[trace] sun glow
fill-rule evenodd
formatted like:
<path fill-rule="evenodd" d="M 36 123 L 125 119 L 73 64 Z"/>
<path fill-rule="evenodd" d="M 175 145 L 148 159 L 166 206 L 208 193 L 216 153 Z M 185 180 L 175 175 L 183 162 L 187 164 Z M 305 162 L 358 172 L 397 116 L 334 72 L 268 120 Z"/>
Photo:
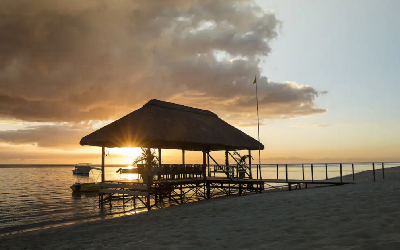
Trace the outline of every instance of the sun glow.
<path fill-rule="evenodd" d="M 132 163 L 141 153 L 141 149 L 139 148 L 110 148 L 109 151 L 110 154 L 116 154 L 121 155 L 121 160 L 122 160 L 124 164 L 132 164 Z"/>

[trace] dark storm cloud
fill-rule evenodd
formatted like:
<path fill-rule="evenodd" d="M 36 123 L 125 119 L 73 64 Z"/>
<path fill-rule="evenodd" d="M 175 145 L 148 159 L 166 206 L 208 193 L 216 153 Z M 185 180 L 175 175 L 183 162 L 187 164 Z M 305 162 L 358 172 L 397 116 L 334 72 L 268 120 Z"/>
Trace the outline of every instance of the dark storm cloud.
<path fill-rule="evenodd" d="M 152 98 L 175 101 L 179 103 L 209 109 L 238 124 L 249 116 L 254 119 L 254 87 L 251 83 L 255 73 L 259 79 L 260 110 L 265 118 L 294 117 L 326 112 L 316 107 L 314 100 L 318 93 L 314 88 L 294 83 L 268 83 L 260 74 L 259 62 L 263 56 L 267 56 L 271 50 L 269 42 L 276 38 L 280 23 L 273 13 L 265 12 L 250 1 L 217 1 L 213 0 L 191 1 L 55 1 L 51 0 L 25 1 L 12 0 L 0 2 L 0 117 L 13 118 L 28 121 L 72 122 L 115 119 L 137 108 Z M 50 145 L 44 141 L 38 145 Z"/>

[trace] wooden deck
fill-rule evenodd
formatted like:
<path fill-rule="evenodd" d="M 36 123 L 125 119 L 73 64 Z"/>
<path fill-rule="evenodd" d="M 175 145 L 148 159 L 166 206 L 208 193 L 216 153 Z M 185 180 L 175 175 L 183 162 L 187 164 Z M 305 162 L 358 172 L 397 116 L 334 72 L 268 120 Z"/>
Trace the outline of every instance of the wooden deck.
<path fill-rule="evenodd" d="M 297 184 L 320 184 L 335 185 L 354 184 L 354 182 L 345 182 L 326 180 L 309 180 L 287 179 L 289 180 L 283 179 L 261 179 L 263 180 L 255 179 L 241 179 L 237 178 L 215 177 L 207 177 L 206 182 L 232 183 L 238 183 L 249 184 L 247 183 L 253 184 L 262 182 L 263 183 Z M 189 184 L 193 183 L 204 182 L 204 178 L 187 178 L 185 179 L 166 179 L 154 180 L 152 184 L 175 184 L 173 183 L 180 184 Z M 131 180 L 107 180 L 106 183 L 116 183 L 137 184 L 144 184 L 143 179 L 133 179 Z"/>

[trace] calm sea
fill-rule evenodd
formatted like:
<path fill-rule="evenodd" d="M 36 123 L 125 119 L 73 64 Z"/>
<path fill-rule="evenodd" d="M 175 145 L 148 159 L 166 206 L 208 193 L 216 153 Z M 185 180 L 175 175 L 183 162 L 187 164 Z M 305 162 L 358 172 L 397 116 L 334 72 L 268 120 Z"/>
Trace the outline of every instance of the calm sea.
<path fill-rule="evenodd" d="M 124 206 L 117 204 L 102 210 L 98 205 L 98 193 L 73 193 L 70 188 L 73 183 L 80 182 L 100 181 L 101 175 L 100 171 L 93 170 L 89 177 L 77 177 L 72 174 L 73 166 L 0 166 L 0 234 L 24 230 L 36 229 L 60 224 L 73 223 L 77 221 L 106 218 L 125 215 L 134 213 L 132 206 L 128 204 Z M 128 179 L 133 176 L 115 173 L 120 166 L 107 166 L 106 171 L 106 179 L 111 180 L 124 179 Z M 288 170 L 288 179 L 301 179 L 303 174 L 301 165 L 293 166 L 289 165 Z M 262 178 L 267 179 L 271 179 L 276 178 L 276 166 L 264 166 L 262 169 Z M 324 165 L 314 165 L 314 179 L 326 179 L 326 174 Z M 339 165 L 330 165 L 328 169 L 328 178 L 339 176 L 340 172 Z M 357 164 L 355 167 L 355 172 L 372 169 L 371 164 Z M 286 176 L 286 170 L 285 165 L 279 165 L 279 178 L 283 180 Z M 305 165 L 304 170 L 305 179 L 311 179 L 311 170 L 310 165 Z M 352 172 L 351 164 L 347 164 L 343 166 L 343 176 Z M 375 168 L 380 169 L 382 165 L 378 164 Z M 253 168 L 253 176 L 256 177 L 256 172 Z M 384 167 L 389 167 L 392 165 L 388 165 Z"/>

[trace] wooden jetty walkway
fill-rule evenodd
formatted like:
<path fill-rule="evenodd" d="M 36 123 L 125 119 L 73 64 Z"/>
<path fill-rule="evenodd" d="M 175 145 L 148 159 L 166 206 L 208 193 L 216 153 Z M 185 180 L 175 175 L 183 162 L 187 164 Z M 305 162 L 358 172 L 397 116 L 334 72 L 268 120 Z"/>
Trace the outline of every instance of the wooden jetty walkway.
<path fill-rule="evenodd" d="M 100 204 L 103 205 L 108 202 L 112 207 L 112 200 L 123 200 L 123 204 L 129 202 L 133 202 L 135 207 L 151 209 L 155 207 L 162 207 L 166 205 L 176 205 L 183 204 L 188 202 L 224 196 L 262 193 L 265 189 L 265 185 L 278 183 L 287 185 L 289 191 L 293 188 L 301 188 L 302 183 L 307 189 L 307 185 L 342 185 L 351 183 L 353 182 L 343 182 L 324 180 L 309 180 L 263 179 L 245 179 L 221 177 L 206 177 L 204 178 L 163 179 L 154 181 L 149 185 L 144 183 L 143 179 L 127 180 L 109 180 L 101 183 L 101 189 L 99 199 Z"/>

